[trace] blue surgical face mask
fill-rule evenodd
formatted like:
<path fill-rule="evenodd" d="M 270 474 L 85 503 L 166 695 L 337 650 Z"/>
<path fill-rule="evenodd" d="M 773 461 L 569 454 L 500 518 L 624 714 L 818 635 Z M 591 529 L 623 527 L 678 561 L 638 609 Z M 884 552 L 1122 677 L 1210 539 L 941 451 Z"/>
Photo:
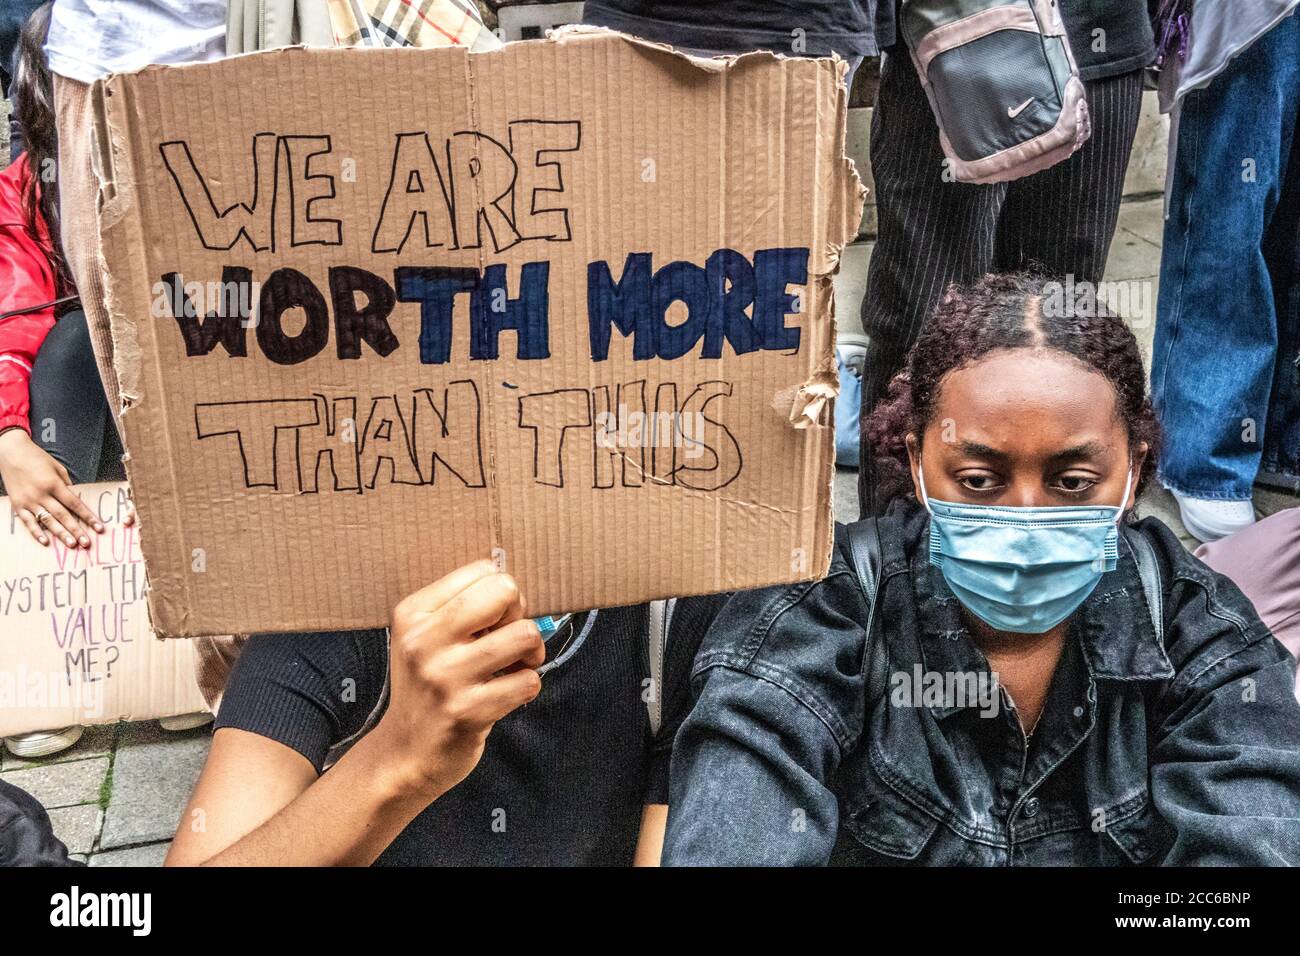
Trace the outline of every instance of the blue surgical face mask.
<path fill-rule="evenodd" d="M 930 563 L 940 568 L 951 589 L 965 607 L 997 631 L 1037 634 L 1050 630 L 1074 612 L 1092 592 L 1104 572 L 1115 569 L 1118 556 L 1118 521 L 1127 500 L 1132 479 L 1131 466 L 1120 506 L 1014 507 L 946 502 L 930 499 L 925 490 L 923 471 L 918 467 L 922 500 L 931 514 Z"/>

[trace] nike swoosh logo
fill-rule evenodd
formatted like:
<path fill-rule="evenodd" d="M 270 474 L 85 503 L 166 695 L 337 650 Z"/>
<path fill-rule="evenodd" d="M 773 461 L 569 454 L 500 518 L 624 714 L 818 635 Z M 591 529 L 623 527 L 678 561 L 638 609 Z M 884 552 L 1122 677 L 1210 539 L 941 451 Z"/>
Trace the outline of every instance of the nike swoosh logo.
<path fill-rule="evenodd" d="M 1030 105 L 1035 99 L 1031 97 L 1017 107 L 1009 107 L 1007 110 L 1008 117 L 1014 119 Z"/>

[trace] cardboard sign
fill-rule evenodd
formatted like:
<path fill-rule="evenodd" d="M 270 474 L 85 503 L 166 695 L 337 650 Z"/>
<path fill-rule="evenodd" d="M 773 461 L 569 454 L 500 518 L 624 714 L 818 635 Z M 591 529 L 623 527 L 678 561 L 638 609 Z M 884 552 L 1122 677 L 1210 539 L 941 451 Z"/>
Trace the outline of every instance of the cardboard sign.
<path fill-rule="evenodd" d="M 130 479 L 139 512 L 156 629 L 166 636 L 378 626 L 398 599 L 472 559 L 491 557 L 519 579 L 531 613 L 558 612 L 808 579 L 826 572 L 832 537 L 833 272 L 859 221 L 864 191 L 844 150 L 843 63 L 760 55 L 706 62 L 608 32 L 576 31 L 476 55 L 463 50 L 284 50 L 112 77 L 96 85 L 103 236 Z"/>
<path fill-rule="evenodd" d="M 208 709 L 196 685 L 192 642 L 156 640 L 149 627 L 146 603 L 147 585 L 137 529 L 122 525 L 129 501 L 125 482 L 79 485 L 76 492 L 107 528 L 102 535 L 92 535 L 91 549 L 69 549 L 56 539 L 48 548 L 37 544 L 14 513 L 7 497 L 0 497 L 0 737 L 85 724 L 174 716 Z"/>

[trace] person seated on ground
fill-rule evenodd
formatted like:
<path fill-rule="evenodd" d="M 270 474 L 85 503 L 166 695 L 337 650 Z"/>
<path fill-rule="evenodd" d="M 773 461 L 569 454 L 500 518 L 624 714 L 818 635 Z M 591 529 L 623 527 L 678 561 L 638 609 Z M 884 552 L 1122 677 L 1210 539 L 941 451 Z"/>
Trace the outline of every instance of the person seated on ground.
<path fill-rule="evenodd" d="M 1202 544 L 1193 552 L 1212 569 L 1234 581 L 1251 601 L 1261 619 L 1274 635 L 1294 656 L 1300 656 L 1300 506 L 1285 509 L 1218 540 Z M 1294 689 L 1300 700 L 1300 672 Z"/>
<path fill-rule="evenodd" d="M 217 717 L 211 751 L 169 852 L 168 865 L 306 864 L 463 865 L 657 864 L 666 813 L 667 771 L 674 733 L 690 703 L 687 678 L 697 645 L 725 595 L 579 613 L 543 642 L 512 579 L 482 560 L 458 570 L 398 604 L 389 631 L 255 635 L 246 643 L 230 676 Z"/>
<path fill-rule="evenodd" d="M 51 174 L 55 166 L 56 149 L 51 77 L 41 50 L 51 16 L 48 2 L 34 12 L 21 31 L 12 93 L 15 110 L 27 147 L 0 175 L 0 436 L 0 481 L 29 533 L 44 546 L 56 537 L 68 547 L 90 547 L 91 535 L 104 527 L 70 487 L 77 482 L 122 478 L 120 447 L 94 360 L 85 320 L 60 246 L 57 177 Z"/>
<path fill-rule="evenodd" d="M 14 125 L 23 134 L 14 144 L 22 150 L 0 175 L 0 492 L 8 495 L 23 526 L 44 547 L 56 539 L 65 546 L 88 548 L 103 526 L 70 486 L 78 482 L 122 479 L 121 447 L 95 363 L 85 317 L 61 249 L 52 84 L 42 48 L 51 16 L 49 2 L 34 11 L 19 31 L 11 93 Z M 83 731 L 75 726 L 8 737 L 3 742 L 14 755 L 30 758 L 46 756 L 74 745 Z"/>
<path fill-rule="evenodd" d="M 699 698 L 678 734 L 673 757 L 664 864 L 1300 864 L 1300 706 L 1292 693 L 1295 664 L 1236 586 L 1195 559 L 1158 519 L 1134 520 L 1131 509 L 1149 479 L 1160 443 L 1137 342 L 1115 315 L 1059 317 L 1043 307 L 1045 279 L 994 274 L 947 293 L 870 422 L 868 436 L 892 504 L 884 517 L 839 530 L 830 572 L 824 580 L 737 594 L 716 618 L 694 665 Z M 871 612 L 848 548 L 876 528 L 881 569 Z"/>

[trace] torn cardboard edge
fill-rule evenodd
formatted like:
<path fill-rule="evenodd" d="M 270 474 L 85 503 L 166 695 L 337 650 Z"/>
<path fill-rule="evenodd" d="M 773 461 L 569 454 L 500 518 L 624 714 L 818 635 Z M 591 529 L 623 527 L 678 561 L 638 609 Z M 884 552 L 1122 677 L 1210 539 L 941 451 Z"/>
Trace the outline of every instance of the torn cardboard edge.
<path fill-rule="evenodd" d="M 146 397 L 142 380 L 142 369 L 147 357 L 142 337 L 153 343 L 154 327 L 147 317 L 143 318 L 144 332 L 136 316 L 125 305 L 121 287 L 134 282 L 149 287 L 142 256 L 127 256 L 128 267 L 115 273 L 108 264 L 110 242 L 126 243 L 131 249 L 147 249 L 145 238 L 130 214 L 136 205 L 134 170 L 137 159 L 130 151 L 129 137 L 124 134 L 124 113 L 133 108 L 130 91 L 115 75 L 92 83 L 91 94 L 97 129 L 93 140 L 97 151 L 91 165 L 100 182 L 99 206 L 100 264 L 113 348 L 113 368 L 118 380 L 120 403 L 117 419 L 125 441 L 123 461 L 130 486 L 138 466 L 132 451 L 131 432 L 138 426 L 133 414 Z M 168 575 L 160 569 L 150 568 L 154 587 L 147 605 L 153 628 L 160 637 L 168 637 L 158 625 L 155 601 L 165 601 L 174 606 L 165 619 L 188 619 L 188 584 L 182 575 Z M 184 527 L 178 498 L 171 499 L 173 528 Z M 174 452 L 168 447 L 168 465 L 173 464 Z M 171 596 L 179 592 L 183 599 L 175 601 Z M 141 524 L 142 547 L 146 528 Z M 158 65 L 143 69 L 166 69 Z M 162 593 L 156 591 L 161 581 Z"/>
<path fill-rule="evenodd" d="M 856 238 L 865 206 L 867 191 L 852 159 L 846 153 L 847 119 L 849 91 L 844 81 L 848 71 L 848 63 L 835 52 L 828 57 L 801 58 L 829 61 L 833 66 L 838 88 L 836 108 L 838 130 L 835 147 L 840 157 L 845 193 L 833 197 L 828 218 L 824 260 L 817 269 L 809 267 L 809 283 L 821 284 L 833 323 L 831 339 L 835 339 L 833 276 L 838 273 L 844 249 Z M 679 59 L 704 72 L 720 74 L 752 61 L 793 59 L 774 51 L 757 50 L 740 54 L 705 57 L 689 53 L 673 46 L 590 25 L 567 25 L 547 31 L 547 39 L 557 43 L 580 42 L 593 37 L 616 35 L 635 46 Z M 830 425 L 833 403 L 839 391 L 838 375 L 833 363 L 824 366 L 794 392 L 782 391 L 773 396 L 772 406 L 797 429 Z"/>

